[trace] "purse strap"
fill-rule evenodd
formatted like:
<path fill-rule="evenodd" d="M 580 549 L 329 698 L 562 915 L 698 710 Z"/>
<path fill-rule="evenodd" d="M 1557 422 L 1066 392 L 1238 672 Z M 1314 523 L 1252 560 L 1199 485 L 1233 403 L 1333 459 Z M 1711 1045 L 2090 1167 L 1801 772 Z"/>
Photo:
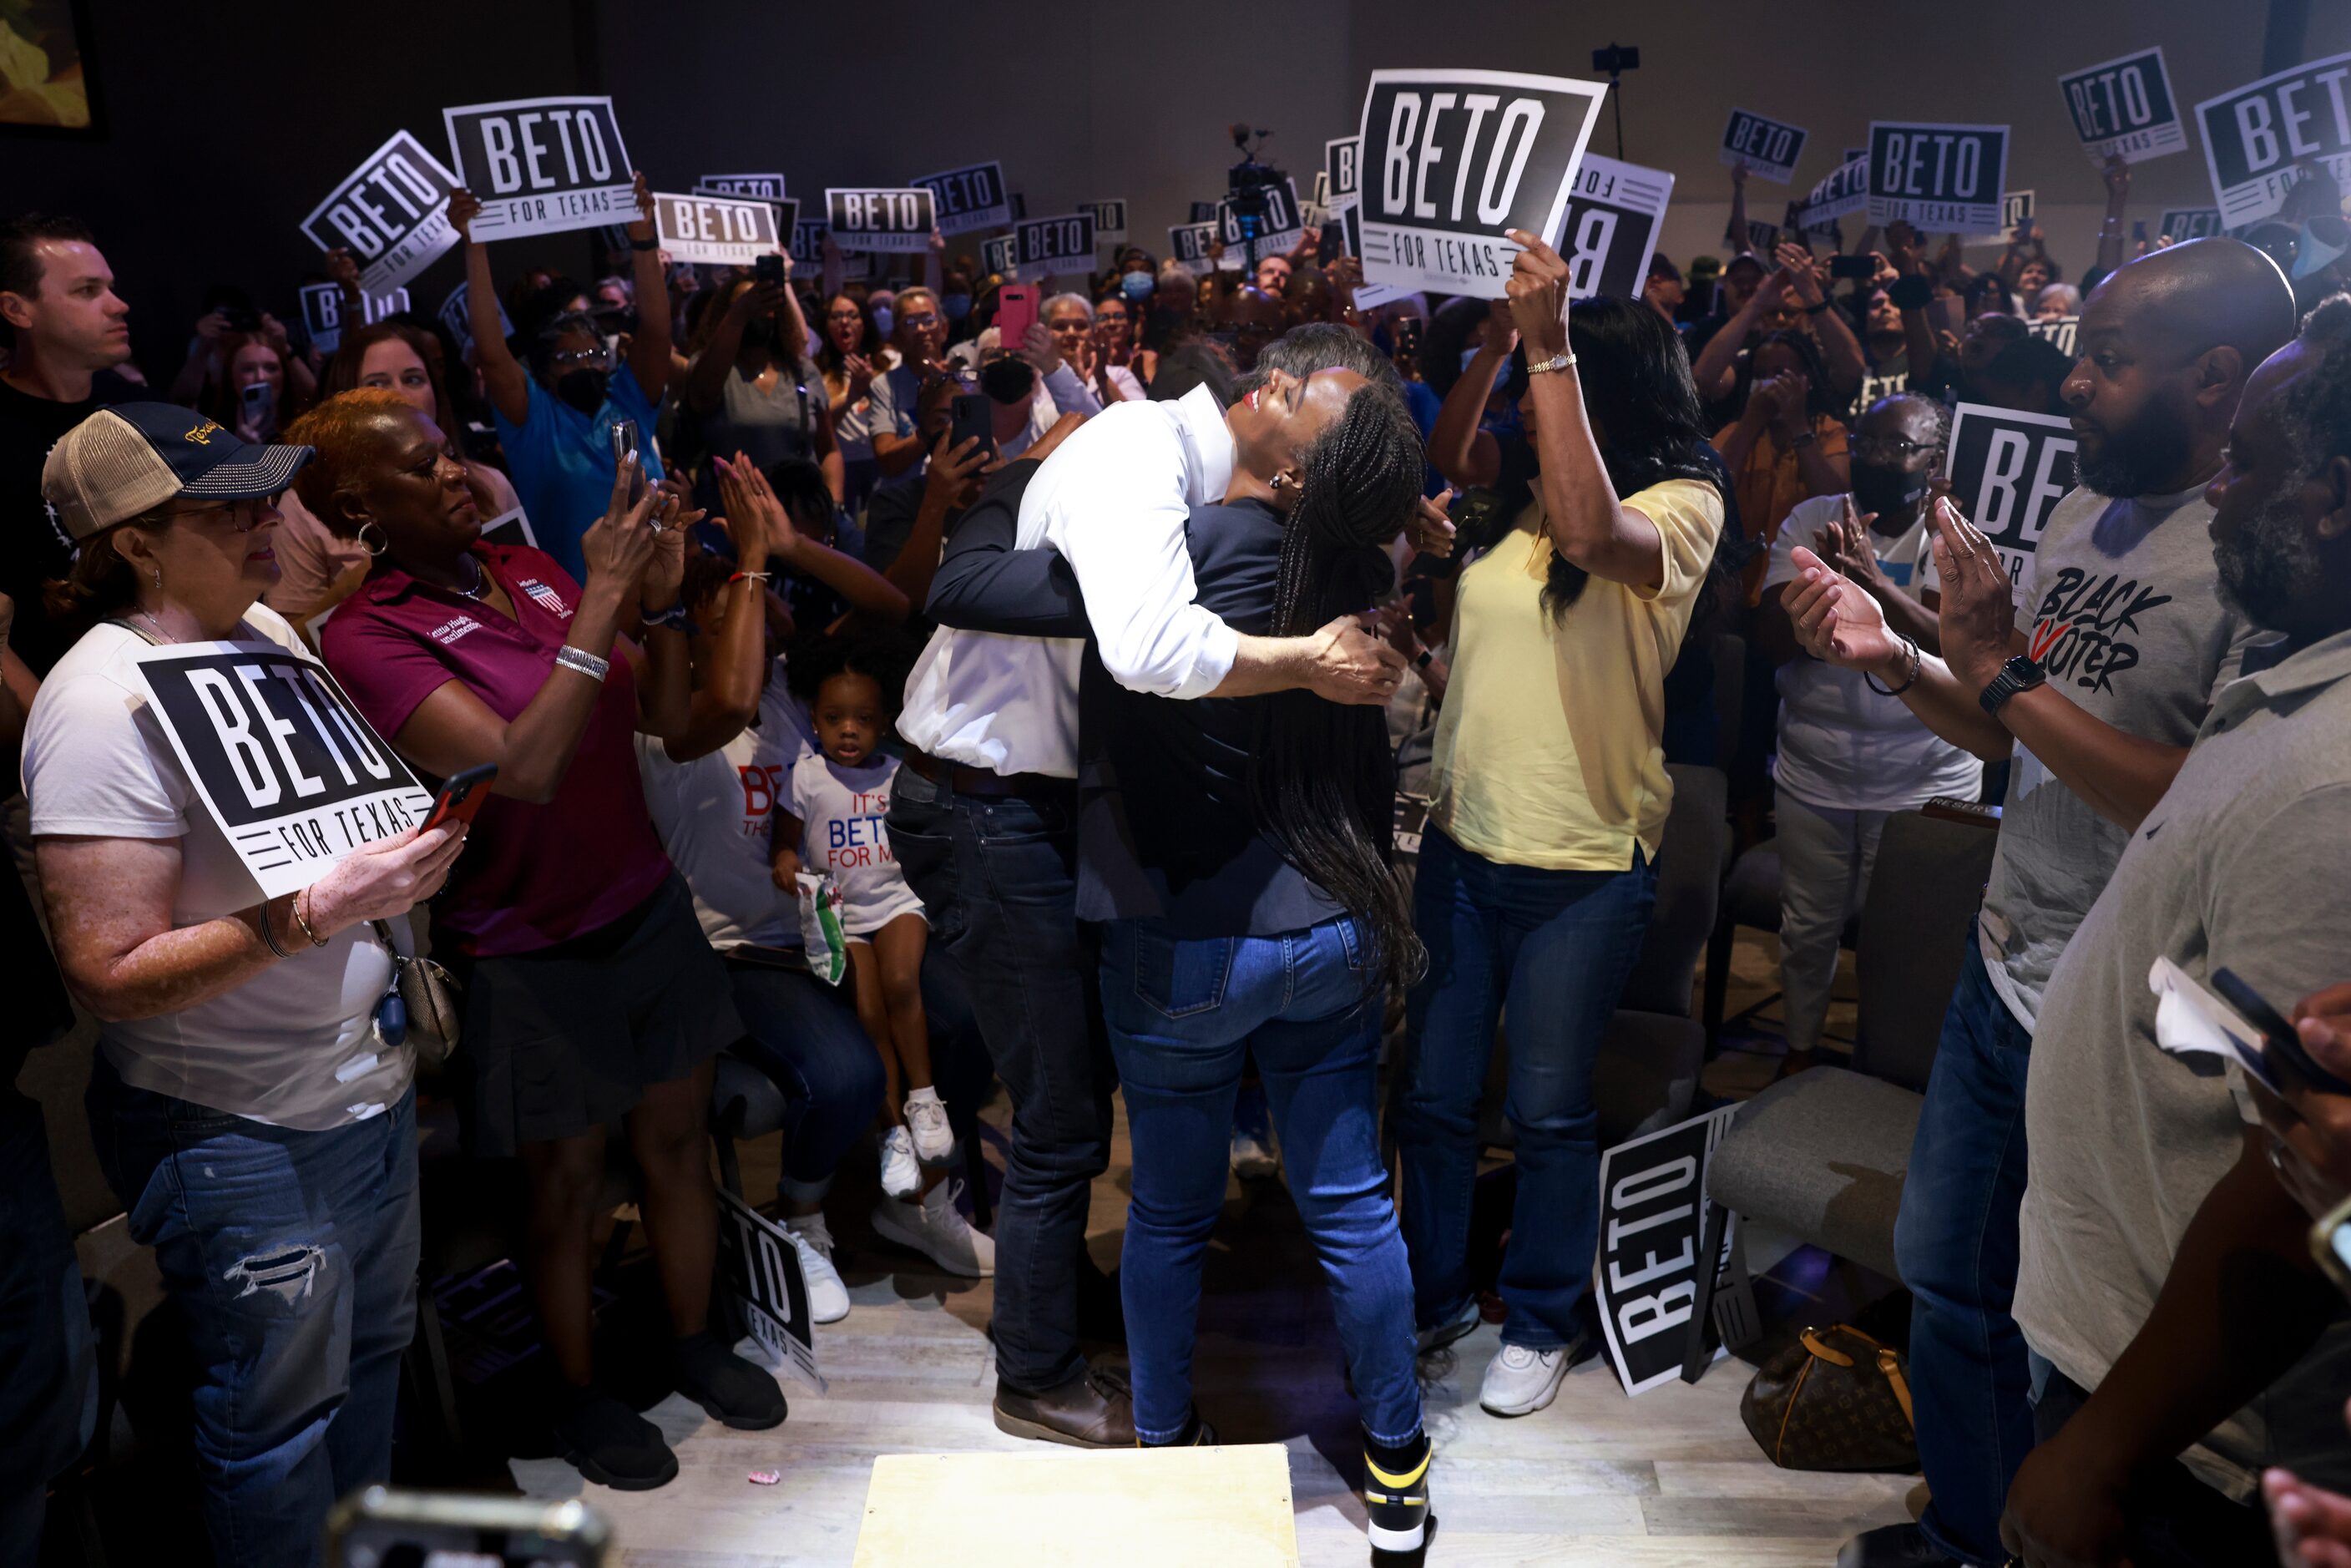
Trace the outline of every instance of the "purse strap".
<path fill-rule="evenodd" d="M 1889 1348 L 1881 1348 L 1877 1354 L 1876 1363 L 1878 1369 L 1887 1381 L 1907 1421 L 1916 1433 L 1916 1424 L 1911 1395 L 1896 1353 Z"/>

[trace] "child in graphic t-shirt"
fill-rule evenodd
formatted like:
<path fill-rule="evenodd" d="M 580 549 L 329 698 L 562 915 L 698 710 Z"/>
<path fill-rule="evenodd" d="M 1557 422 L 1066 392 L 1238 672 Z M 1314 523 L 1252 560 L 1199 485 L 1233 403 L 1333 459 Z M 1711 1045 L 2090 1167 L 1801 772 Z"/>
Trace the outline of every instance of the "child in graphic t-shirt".
<path fill-rule="evenodd" d="M 920 975 L 927 937 L 927 918 L 890 851 L 884 822 L 897 759 L 876 751 L 891 723 L 883 685 L 866 662 L 850 654 L 821 674 L 810 706 L 820 749 L 799 758 L 776 811 L 772 875 L 778 888 L 795 894 L 800 870 L 830 875 L 838 891 L 856 1011 L 884 1061 L 890 1126 L 883 1139 L 882 1180 L 893 1198 L 912 1198 L 923 1186 L 921 1165 L 945 1162 L 954 1143 L 933 1079 Z"/>

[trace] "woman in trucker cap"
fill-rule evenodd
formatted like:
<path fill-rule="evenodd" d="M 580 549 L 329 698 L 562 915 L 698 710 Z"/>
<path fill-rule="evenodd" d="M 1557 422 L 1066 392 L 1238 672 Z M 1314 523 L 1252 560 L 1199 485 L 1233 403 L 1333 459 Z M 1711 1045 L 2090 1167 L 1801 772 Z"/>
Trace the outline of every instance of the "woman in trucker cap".
<path fill-rule="evenodd" d="M 273 503 L 311 449 L 253 444 L 187 409 L 132 402 L 97 413 L 63 436 L 46 461 L 42 489 L 78 554 L 53 604 L 85 630 L 43 683 L 27 720 L 22 770 L 56 956 L 70 988 L 100 1023 L 89 1107 L 99 1159 L 139 1242 L 153 1248 L 195 1366 L 194 1417 L 206 1522 L 218 1560 L 245 1565 L 312 1563 L 329 1504 L 345 1492 L 388 1479 L 400 1359 L 412 1337 L 418 1239 L 412 1048 L 387 1042 L 375 1025 L 395 968 L 370 922 L 398 917 L 441 886 L 462 844 L 462 829 L 407 831 L 351 852 L 295 894 L 266 898 L 207 808 L 152 708 L 137 659 L 152 644 L 238 642 L 302 652 L 292 628 L 256 601 L 275 581 Z"/>

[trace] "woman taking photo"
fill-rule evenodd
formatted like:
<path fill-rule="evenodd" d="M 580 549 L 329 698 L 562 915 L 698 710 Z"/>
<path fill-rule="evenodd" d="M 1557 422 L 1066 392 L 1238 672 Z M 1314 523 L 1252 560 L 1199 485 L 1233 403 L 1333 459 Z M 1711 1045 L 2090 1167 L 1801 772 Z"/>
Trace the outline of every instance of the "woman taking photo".
<path fill-rule="evenodd" d="M 319 455 L 300 481 L 307 506 L 334 531 L 361 540 L 376 558 L 369 579 L 326 625 L 322 653 L 357 704 L 412 765 L 437 779 L 495 764 L 494 795 L 475 821 L 484 841 L 461 866 L 433 923 L 465 982 L 468 1128 L 475 1154 L 519 1156 L 529 1184 L 526 1269 L 559 1384 L 554 1425 L 561 1453 L 590 1479 L 627 1490 L 664 1485 L 678 1467 L 657 1428 L 590 1383 L 592 1235 L 608 1123 L 622 1119 L 644 1183 L 643 1207 L 674 1333 L 672 1359 L 679 1387 L 726 1425 L 755 1429 L 778 1425 L 786 1409 L 773 1377 L 735 1356 L 706 1327 L 717 1218 L 705 1127 L 715 1053 L 741 1033 L 721 967 L 651 826 L 638 775 L 633 737 L 683 735 L 690 712 L 684 616 L 677 602 L 686 523 L 673 493 L 652 486 L 632 505 L 632 462 L 622 462 L 605 514 L 580 539 L 590 580 L 580 586 L 538 550 L 480 543 L 478 508 L 438 429 L 393 392 L 360 390 L 332 400 L 297 426 Z M 641 611 L 645 627 L 642 655 L 619 632 Z"/>
<path fill-rule="evenodd" d="M 255 601 L 274 578 L 272 497 L 311 455 L 305 447 L 246 445 L 188 409 L 136 402 L 95 414 L 64 436 L 46 462 L 43 492 L 80 551 L 56 606 L 89 628 L 40 685 L 24 738 L 24 779 L 51 936 L 65 980 L 100 1024 L 88 1105 L 99 1157 L 138 1243 L 153 1248 L 194 1372 L 194 1446 L 214 1556 L 223 1563 L 309 1564 L 331 1503 L 359 1487 L 389 1479 L 400 1364 L 413 1334 L 419 1248 L 412 1047 L 386 1043 L 373 1025 L 395 972 L 374 923 L 397 920 L 440 887 L 462 847 L 461 829 L 402 833 L 345 856 L 298 894 L 266 898 L 204 803 L 152 711 L 136 660 L 150 645 L 235 641 L 301 650 L 289 626 Z"/>
<path fill-rule="evenodd" d="M 1515 1416 L 1549 1405 L 1582 1338 L 1577 1307 L 1591 1281 L 1598 1209 L 1593 1071 L 1602 1035 L 1636 956 L 1655 897 L 1655 864 L 1673 789 L 1663 762 L 1664 686 L 1721 534 L 1725 499 L 1705 452 L 1696 386 L 1671 326 L 1640 300 L 1590 298 L 1567 312 L 1565 265 L 1533 235 L 1511 231 L 1522 250 L 1508 285 L 1510 316 L 1527 346 L 1522 436 L 1504 443 L 1476 428 L 1508 337 L 1490 333 L 1447 397 L 1435 433 L 1438 467 L 1457 483 L 1500 488 L 1505 528 L 1458 576 L 1448 689 L 1435 737 L 1429 819 L 1417 871 L 1415 925 L 1429 951 L 1428 972 L 1408 997 L 1409 1076 L 1396 1132 L 1403 1156 L 1405 1224 L 1424 1349 L 1461 1338 L 1479 1321 L 1468 1252 L 1478 1108 L 1499 1015 L 1510 1020 L 1509 1113 L 1517 1137 L 1516 1219 L 1498 1286 L 1509 1310 L 1479 1398 L 1489 1413 Z"/>
<path fill-rule="evenodd" d="M 1803 500 L 1844 493 L 1851 482 L 1847 435 L 1819 348 L 1806 332 L 1782 330 L 1765 337 L 1750 354 L 1745 370 L 1751 378 L 1740 419 L 1715 434 L 1712 444 L 1733 476 L 1740 516 L 1750 536 L 1768 544 L 1790 512 Z M 1763 562 L 1760 554 L 1750 570 L 1750 597 L 1759 591 Z"/>
<path fill-rule="evenodd" d="M 1153 292 L 1153 274 L 1147 270 L 1124 272 L 1116 287 L 1102 291 L 1094 305 L 1096 343 L 1104 363 L 1114 371 L 1123 371 L 1134 383 L 1125 392 L 1129 400 L 1145 398 L 1156 356 L 1140 346 L 1137 329 L 1137 314 L 1146 307 Z"/>
<path fill-rule="evenodd" d="M 873 380 L 897 362 L 895 350 L 888 348 L 862 304 L 846 293 L 835 293 L 824 302 L 823 338 L 815 356 L 829 402 L 836 446 L 843 459 L 843 506 L 854 515 L 880 476 L 872 455 L 867 408 L 868 392 Z"/>
<path fill-rule="evenodd" d="M 829 396 L 816 364 L 807 357 L 808 330 L 788 281 L 778 286 L 743 277 L 723 287 L 699 319 L 684 387 L 685 409 L 703 455 L 747 453 L 761 470 L 785 461 L 811 460 L 819 465 L 836 505 L 845 497 L 843 460 L 836 446 Z M 696 496 L 705 507 L 716 505 L 719 486 L 714 463 L 704 463 Z"/>
<path fill-rule="evenodd" d="M 451 455 L 463 464 L 481 517 L 486 521 L 520 508 L 520 502 L 508 477 L 493 465 L 463 457 L 454 447 L 456 416 L 441 369 L 441 358 L 428 334 L 403 321 L 385 320 L 347 332 L 325 372 L 324 390 L 329 397 L 360 387 L 392 390 L 452 439 Z M 265 601 L 298 627 L 351 591 L 364 579 L 370 557 L 364 546 L 327 530 L 290 489 L 278 502 L 282 518 L 274 547 L 279 569 L 278 581 L 265 595 Z"/>

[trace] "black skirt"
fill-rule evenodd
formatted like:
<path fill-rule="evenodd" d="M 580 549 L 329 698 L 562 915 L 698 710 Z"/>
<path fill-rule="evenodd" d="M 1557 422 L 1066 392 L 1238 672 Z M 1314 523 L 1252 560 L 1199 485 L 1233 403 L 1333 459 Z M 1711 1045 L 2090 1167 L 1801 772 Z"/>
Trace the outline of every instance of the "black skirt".
<path fill-rule="evenodd" d="M 638 1103 L 646 1086 L 682 1080 L 745 1032 L 734 1007 L 725 967 L 703 936 L 686 885 L 675 873 L 640 905 L 605 926 L 538 952 L 471 959 L 456 966 L 465 988 L 461 1055 L 470 1064 L 467 1127 L 475 1155 L 510 1156 L 523 1144 L 561 1140 L 617 1121 Z"/>

